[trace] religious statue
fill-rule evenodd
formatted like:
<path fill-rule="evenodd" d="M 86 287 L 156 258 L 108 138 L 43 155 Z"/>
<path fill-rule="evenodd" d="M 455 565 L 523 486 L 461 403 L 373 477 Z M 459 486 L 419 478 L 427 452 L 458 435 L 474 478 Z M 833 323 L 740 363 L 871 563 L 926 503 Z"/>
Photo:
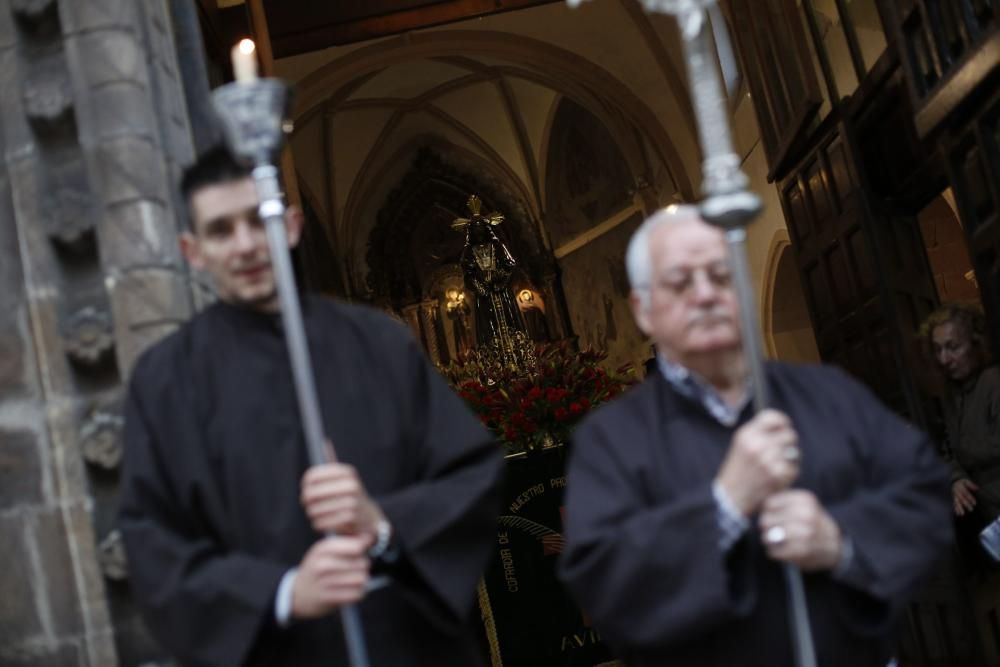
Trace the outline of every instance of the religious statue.
<path fill-rule="evenodd" d="M 488 216 L 481 215 L 481 202 L 478 196 L 470 195 L 467 204 L 472 217 L 456 219 L 452 224 L 452 229 L 465 232 L 466 238 L 460 261 L 466 286 L 473 293 L 477 352 L 481 357 L 510 370 L 529 372 L 534 365 L 534 353 L 519 309 L 510 288 L 510 281 L 516 262 L 507 248 L 492 229 L 503 222 L 504 216 L 496 211 Z"/>

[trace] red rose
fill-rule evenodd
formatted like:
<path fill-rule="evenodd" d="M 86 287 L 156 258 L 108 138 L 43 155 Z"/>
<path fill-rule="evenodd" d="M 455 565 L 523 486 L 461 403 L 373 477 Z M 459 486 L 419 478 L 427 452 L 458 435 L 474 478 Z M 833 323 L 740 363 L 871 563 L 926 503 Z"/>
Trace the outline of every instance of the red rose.
<path fill-rule="evenodd" d="M 554 416 L 557 421 L 565 421 L 569 417 L 569 413 L 564 407 L 558 407 L 554 412 Z"/>
<path fill-rule="evenodd" d="M 536 386 L 531 388 L 526 397 L 533 400 L 536 400 L 542 397 L 542 389 Z"/>
<path fill-rule="evenodd" d="M 570 404 L 569 409 L 570 413 L 574 416 L 579 416 L 584 412 L 584 408 L 582 406 L 579 402 L 574 402 Z"/>

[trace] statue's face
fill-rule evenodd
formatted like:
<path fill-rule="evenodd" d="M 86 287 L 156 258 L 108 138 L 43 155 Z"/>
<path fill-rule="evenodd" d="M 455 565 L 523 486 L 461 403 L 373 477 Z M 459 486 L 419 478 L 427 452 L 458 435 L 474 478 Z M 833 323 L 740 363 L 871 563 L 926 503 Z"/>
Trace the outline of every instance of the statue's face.
<path fill-rule="evenodd" d="M 491 236 L 488 222 L 480 218 L 477 218 L 470 223 L 469 236 L 470 242 L 473 244 L 482 244 L 487 243 L 491 240 Z"/>

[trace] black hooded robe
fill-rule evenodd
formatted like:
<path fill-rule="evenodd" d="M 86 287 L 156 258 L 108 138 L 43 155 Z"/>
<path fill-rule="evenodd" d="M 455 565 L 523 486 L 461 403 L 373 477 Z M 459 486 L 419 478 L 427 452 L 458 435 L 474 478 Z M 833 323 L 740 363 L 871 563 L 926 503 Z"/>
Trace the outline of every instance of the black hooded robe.
<path fill-rule="evenodd" d="M 562 576 L 598 629 L 630 667 L 793 667 L 782 567 L 767 557 L 755 524 L 725 556 L 719 547 L 720 529 L 711 485 L 726 455 L 733 432 L 752 416 L 748 407 L 733 429 L 719 424 L 698 403 L 679 395 L 658 371 L 618 401 L 598 410 L 577 429 L 567 480 L 565 548 L 560 565 Z M 908 594 L 943 554 L 952 534 L 946 464 L 939 460 L 925 436 L 883 407 L 869 391 L 835 368 L 767 364 L 767 378 L 774 407 L 790 415 L 799 436 L 801 467 L 795 486 L 813 491 L 853 544 L 854 556 L 848 569 L 836 578 L 830 573 L 803 574 L 812 629 L 820 667 L 885 667 L 891 654 L 894 623 Z"/>
<path fill-rule="evenodd" d="M 232 667 L 239 665 L 347 665 L 339 616 L 278 627 L 273 614 L 278 582 L 317 539 L 299 502 L 301 476 L 309 465 L 279 318 L 221 303 L 215 304 L 142 356 L 134 371 L 126 407 L 125 458 L 120 518 L 134 593 L 156 638 L 185 665 Z M 302 305 L 325 427 L 342 462 L 351 463 L 393 526 L 400 559 L 388 568 L 392 584 L 369 594 L 359 605 L 372 666 L 473 666 L 483 664 L 471 622 L 476 586 L 489 554 L 499 502 L 497 487 L 502 468 L 502 451 L 429 363 L 404 326 L 373 310 L 309 298 Z"/>

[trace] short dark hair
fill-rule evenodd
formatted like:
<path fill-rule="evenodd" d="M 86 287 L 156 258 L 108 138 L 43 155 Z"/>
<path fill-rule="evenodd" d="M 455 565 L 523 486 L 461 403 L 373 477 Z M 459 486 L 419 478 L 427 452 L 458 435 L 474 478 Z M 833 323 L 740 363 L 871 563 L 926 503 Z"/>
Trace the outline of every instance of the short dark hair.
<path fill-rule="evenodd" d="M 187 208 L 187 228 L 191 228 L 190 204 L 192 195 L 197 191 L 208 186 L 239 180 L 251 176 L 252 167 L 240 163 L 233 155 L 226 146 L 220 144 L 208 149 L 197 158 L 195 162 L 184 170 L 180 182 L 180 191 Z"/>

